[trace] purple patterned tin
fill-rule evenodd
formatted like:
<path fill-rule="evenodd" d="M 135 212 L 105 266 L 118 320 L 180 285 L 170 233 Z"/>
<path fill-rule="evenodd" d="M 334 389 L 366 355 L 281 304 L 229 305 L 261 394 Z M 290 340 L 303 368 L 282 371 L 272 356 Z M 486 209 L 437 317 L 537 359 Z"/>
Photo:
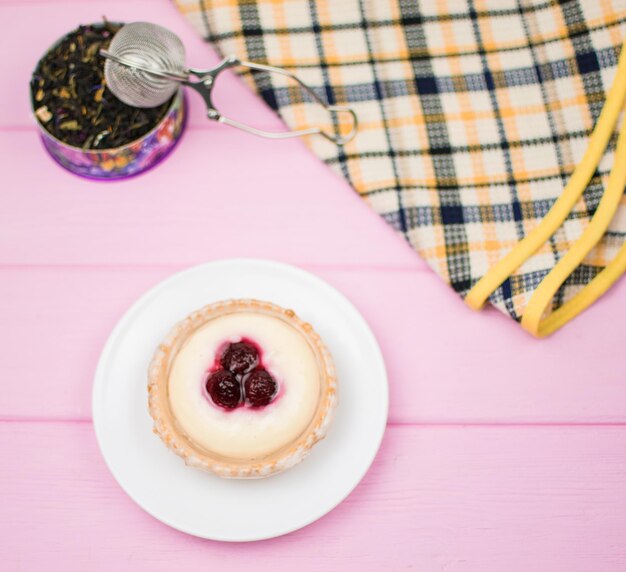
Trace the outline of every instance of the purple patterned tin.
<path fill-rule="evenodd" d="M 99 149 L 85 149 L 67 144 L 50 133 L 33 113 L 44 146 L 51 156 L 62 166 L 73 173 L 84 177 L 102 180 L 111 180 L 124 178 L 138 174 L 157 164 L 173 149 L 183 132 L 186 118 L 185 99 L 181 88 L 173 98 L 167 112 L 158 124 L 150 131 L 135 140 L 117 148 Z"/>

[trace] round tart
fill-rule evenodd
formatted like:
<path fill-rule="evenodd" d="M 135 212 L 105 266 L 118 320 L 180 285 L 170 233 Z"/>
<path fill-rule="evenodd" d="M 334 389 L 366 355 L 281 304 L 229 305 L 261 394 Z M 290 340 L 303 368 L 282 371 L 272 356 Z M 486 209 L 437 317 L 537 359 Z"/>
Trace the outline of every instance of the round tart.
<path fill-rule="evenodd" d="M 174 327 L 164 342 L 159 345 L 149 368 L 148 385 L 150 413 L 154 420 L 154 430 L 168 447 L 188 464 L 214 473 L 222 477 L 253 478 L 270 476 L 293 466 L 303 460 L 315 444 L 326 435 L 336 403 L 336 382 L 335 369 L 329 351 L 311 325 L 301 320 L 294 312 L 271 303 L 254 300 L 228 300 L 209 305 L 193 313 Z"/>

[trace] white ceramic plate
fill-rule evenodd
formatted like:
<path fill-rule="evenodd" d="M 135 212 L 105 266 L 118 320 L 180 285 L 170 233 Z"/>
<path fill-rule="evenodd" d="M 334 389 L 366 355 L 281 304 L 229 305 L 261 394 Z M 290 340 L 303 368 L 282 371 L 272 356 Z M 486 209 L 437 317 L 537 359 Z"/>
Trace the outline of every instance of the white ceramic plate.
<path fill-rule="evenodd" d="M 388 388 L 384 362 L 376 340 L 364 319 L 346 298 L 320 279 L 298 268 L 270 261 L 237 259 L 209 263 L 186 270 L 167 279 L 142 296 L 130 309 L 116 326 L 103 350 L 96 372 L 93 391 L 93 417 L 96 436 L 107 465 L 125 492 L 148 513 L 171 527 L 201 537 L 226 541 L 251 541 L 283 535 L 315 521 L 330 511 L 346 498 L 366 473 L 377 452 L 385 429 L 388 409 Z M 147 368 L 155 348 L 174 324 L 196 309 L 217 300 L 248 297 L 271 301 L 294 310 L 320 333 L 331 351 L 337 366 L 339 405 L 329 434 L 300 465 L 279 475 L 259 480 L 226 480 L 184 465 L 183 461 L 169 451 L 152 431 L 152 421 L 147 411 Z"/>

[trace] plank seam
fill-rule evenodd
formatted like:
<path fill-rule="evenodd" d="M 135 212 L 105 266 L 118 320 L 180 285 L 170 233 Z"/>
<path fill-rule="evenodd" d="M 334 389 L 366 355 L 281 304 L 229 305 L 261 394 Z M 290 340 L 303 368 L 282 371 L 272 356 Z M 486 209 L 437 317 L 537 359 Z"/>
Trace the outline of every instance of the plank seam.
<path fill-rule="evenodd" d="M 183 270 L 204 262 L 186 264 L 174 263 L 160 263 L 156 264 L 134 263 L 107 264 L 77 263 L 6 263 L 0 262 L 0 271 L 54 270 L 64 269 L 81 270 L 133 271 L 138 270 Z M 306 269 L 324 271 L 366 272 L 371 271 L 380 272 L 415 273 L 430 273 L 430 269 L 424 266 L 373 264 L 327 264 L 306 263 L 293 265 Z"/>
<path fill-rule="evenodd" d="M 546 428 L 591 427 L 595 428 L 604 427 L 626 427 L 626 421 L 516 421 L 512 422 L 504 421 L 458 421 L 430 422 L 426 421 L 418 422 L 405 422 L 391 421 L 387 423 L 387 427 L 447 428 Z M 92 424 L 92 418 L 75 418 L 35 416 L 5 416 L 0 418 L 0 424 L 81 424 L 85 425 Z"/>

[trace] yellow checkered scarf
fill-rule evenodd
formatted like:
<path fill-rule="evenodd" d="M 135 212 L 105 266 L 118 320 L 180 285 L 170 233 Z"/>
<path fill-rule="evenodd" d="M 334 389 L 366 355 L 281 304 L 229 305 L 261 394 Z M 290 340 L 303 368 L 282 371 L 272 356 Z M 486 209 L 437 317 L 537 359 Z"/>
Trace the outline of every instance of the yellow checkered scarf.
<path fill-rule="evenodd" d="M 330 103 L 350 105 L 359 115 L 360 129 L 356 139 L 340 148 L 318 137 L 307 142 L 315 153 L 349 181 L 355 190 L 410 243 L 440 277 L 477 308 L 486 300 L 520 322 L 535 335 L 544 335 L 559 327 L 604 291 L 623 270 L 620 255 L 626 231 L 626 206 L 620 172 L 614 175 L 612 200 L 603 199 L 615 158 L 615 112 L 603 123 L 608 146 L 596 165 L 586 164 L 589 174 L 579 173 L 581 196 L 573 193 L 559 220 L 537 231 L 582 161 L 616 73 L 621 44 L 626 35 L 626 0 L 571 0 L 566 2 L 514 0 L 175 0 L 178 7 L 222 54 L 283 67 L 297 74 Z M 264 73 L 244 76 L 292 129 L 320 124 L 318 110 L 298 89 Z M 537 243 L 513 260 L 507 257 L 528 237 Z M 605 224 L 591 224 L 597 211 Z M 595 225 L 595 239 L 587 230 Z"/>

